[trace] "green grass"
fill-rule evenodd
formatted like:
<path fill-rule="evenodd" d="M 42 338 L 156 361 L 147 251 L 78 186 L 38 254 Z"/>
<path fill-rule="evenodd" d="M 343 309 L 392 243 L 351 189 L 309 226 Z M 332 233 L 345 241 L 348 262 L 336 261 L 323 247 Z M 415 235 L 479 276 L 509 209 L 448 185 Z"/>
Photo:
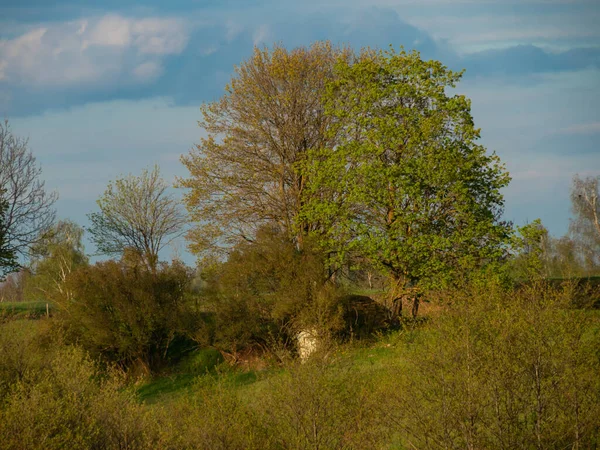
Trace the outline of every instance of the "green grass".
<path fill-rule="evenodd" d="M 0 302 L 0 317 L 21 318 L 37 319 L 45 316 L 47 312 L 46 307 L 47 303 L 42 301 L 32 301 L 28 302 Z M 48 304 L 50 314 L 52 314 L 54 308 L 52 304 Z"/>
<path fill-rule="evenodd" d="M 260 370 L 245 370 L 231 366 L 224 362 L 219 352 L 213 349 L 199 349 L 172 369 L 172 373 L 158 376 L 137 388 L 138 399 L 148 404 L 177 401 L 180 397 L 192 393 L 195 387 L 208 387 L 223 383 L 230 389 L 238 392 L 244 397 L 251 397 L 263 389 L 269 382 L 282 375 L 288 370 L 284 367 L 273 366 Z M 361 373 L 372 373 L 374 377 L 387 365 L 390 357 L 401 352 L 402 343 L 406 336 L 395 331 L 376 340 L 350 343 L 340 347 L 329 357 L 334 364 L 351 365 L 354 370 Z"/>

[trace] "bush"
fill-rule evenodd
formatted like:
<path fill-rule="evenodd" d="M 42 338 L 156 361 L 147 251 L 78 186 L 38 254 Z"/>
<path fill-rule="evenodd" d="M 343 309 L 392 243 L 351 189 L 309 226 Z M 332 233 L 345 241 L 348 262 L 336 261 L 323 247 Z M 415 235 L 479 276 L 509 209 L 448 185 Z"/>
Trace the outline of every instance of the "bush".
<path fill-rule="evenodd" d="M 0 448 L 5 449 L 98 449 L 140 449 L 153 448 L 158 438 L 147 411 L 136 402 L 132 394 L 122 390 L 121 378 L 113 374 L 105 375 L 98 371 L 97 366 L 79 349 L 70 347 L 62 349 L 52 360 L 48 367 L 35 373 L 34 377 L 27 376 L 13 385 L 0 410 Z"/>
<path fill-rule="evenodd" d="M 212 267 L 210 271 L 205 271 L 206 286 L 203 291 L 215 314 L 214 333 L 214 342 L 219 348 L 236 352 L 248 346 L 257 345 L 273 348 L 279 346 L 293 349 L 294 337 L 298 331 L 307 327 L 317 327 L 325 331 L 335 331 L 340 328 L 343 311 L 339 308 L 341 296 L 336 288 L 330 283 L 320 253 L 311 250 L 309 242 L 302 251 L 275 229 L 264 228 L 258 234 L 255 242 L 240 244 L 234 249 L 225 263 Z"/>
<path fill-rule="evenodd" d="M 589 311 L 571 309 L 573 291 L 567 286 L 561 291 L 539 282 L 516 291 L 507 292 L 492 288 L 455 294 L 453 305 L 431 325 L 428 332 L 422 333 L 417 341 L 410 345 L 403 361 L 392 374 L 389 384 L 382 388 L 381 397 L 406 446 L 421 448 L 495 448 L 504 449 L 527 448 L 594 448 L 599 444 L 600 418 L 600 341 L 598 316 Z"/>
<path fill-rule="evenodd" d="M 260 422 L 271 439 L 272 448 L 303 449 L 376 448 L 387 439 L 380 425 L 379 417 L 372 393 L 372 386 L 350 365 L 331 365 L 318 360 L 312 360 L 304 364 L 292 367 L 289 372 L 271 381 L 259 400 L 258 413 L 261 418 Z"/>
<path fill-rule="evenodd" d="M 49 323 L 45 321 L 33 321 L 22 319 L 0 324 L 0 398 L 7 392 L 10 385 L 22 379 L 29 374 L 45 367 L 55 350 L 51 344 L 52 336 Z"/>
<path fill-rule="evenodd" d="M 66 325 L 75 339 L 94 355 L 101 355 L 106 359 L 128 368 L 134 367 L 144 372 L 155 370 L 163 366 L 172 354 L 172 347 L 180 350 L 188 333 L 194 326 L 194 321 L 189 319 L 197 314 L 189 308 L 186 299 L 186 291 L 190 278 L 189 272 L 182 264 L 161 265 L 156 271 L 149 271 L 144 265 L 127 262 L 108 261 L 82 268 L 72 273 L 66 282 L 72 294 L 72 301 L 66 304 L 63 316 Z"/>

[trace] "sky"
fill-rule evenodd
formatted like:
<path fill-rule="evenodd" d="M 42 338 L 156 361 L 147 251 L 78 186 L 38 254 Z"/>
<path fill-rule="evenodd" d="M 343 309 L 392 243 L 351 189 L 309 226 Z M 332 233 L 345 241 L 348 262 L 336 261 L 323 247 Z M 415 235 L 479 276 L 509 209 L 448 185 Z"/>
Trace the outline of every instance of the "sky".
<path fill-rule="evenodd" d="M 58 192 L 57 215 L 88 226 L 86 215 L 97 210 L 96 202 L 110 180 L 159 164 L 164 177 L 170 182 L 188 173 L 178 159 L 200 141 L 200 104 L 220 98 L 236 64 L 249 57 L 254 46 L 272 46 L 275 42 L 291 48 L 325 39 L 359 48 L 363 46 L 417 49 L 425 59 L 438 59 L 452 69 L 466 71 L 455 92 L 470 97 L 475 125 L 481 128 L 481 143 L 501 158 L 513 179 L 505 191 L 505 218 L 520 226 L 539 217 L 552 234 L 559 237 L 568 231 L 570 212 L 569 191 L 573 176 L 600 176 L 600 0 L 333 0 L 277 1 L 245 0 L 175 0 L 167 1 L 95 0 L 66 1 L 32 0 L 0 0 L 0 117 L 9 119 L 13 133 L 29 139 L 29 146 L 41 165 L 47 188 Z M 180 242 L 169 249 L 188 261 L 194 261 Z M 95 248 L 88 243 L 85 250 L 94 254 Z"/>

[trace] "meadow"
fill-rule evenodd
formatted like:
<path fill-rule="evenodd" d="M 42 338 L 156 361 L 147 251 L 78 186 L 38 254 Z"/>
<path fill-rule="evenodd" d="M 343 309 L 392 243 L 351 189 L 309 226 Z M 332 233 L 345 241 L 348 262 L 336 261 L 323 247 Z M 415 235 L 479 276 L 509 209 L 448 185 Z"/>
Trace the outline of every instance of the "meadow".
<path fill-rule="evenodd" d="M 0 391 L 3 399 L 0 414 L 0 449 L 107 448 L 315 449 L 346 448 L 496 448 L 500 449 L 597 448 L 600 440 L 600 311 L 574 306 L 573 282 L 559 286 L 541 282 L 509 292 L 499 287 L 473 288 L 424 303 L 422 320 L 405 319 L 401 328 L 362 339 L 324 345 L 303 364 L 292 354 L 282 360 L 267 352 L 252 354 L 232 365 L 215 348 L 196 348 L 174 364 L 147 378 L 134 378 L 111 364 L 90 358 L 76 343 L 68 342 L 53 322 L 57 317 L 5 320 L 0 329 Z"/>

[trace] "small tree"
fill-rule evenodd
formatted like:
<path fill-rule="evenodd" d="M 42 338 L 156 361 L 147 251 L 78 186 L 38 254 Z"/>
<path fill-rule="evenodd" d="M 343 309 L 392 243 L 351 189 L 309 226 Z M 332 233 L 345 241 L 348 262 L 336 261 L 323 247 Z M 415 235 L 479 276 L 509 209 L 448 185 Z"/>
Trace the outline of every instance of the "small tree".
<path fill-rule="evenodd" d="M 60 306 L 67 313 L 64 318 L 74 338 L 88 350 L 127 367 L 135 365 L 144 370 L 159 368 L 168 357 L 171 343 L 185 334 L 185 322 L 193 313 L 186 307 L 185 296 L 191 277 L 190 271 L 183 264 L 176 263 L 169 265 L 161 263 L 151 271 L 146 266 L 145 261 L 136 260 L 136 252 L 126 250 L 124 260 L 100 262 L 94 265 L 81 267 L 68 277 L 66 286 L 72 293 L 72 300 Z"/>
<path fill-rule="evenodd" d="M 516 234 L 512 237 L 511 248 L 513 254 L 510 263 L 510 268 L 514 279 L 523 280 L 545 277 L 548 273 L 549 239 L 548 230 L 545 228 L 540 219 L 537 219 L 521 227 L 517 227 Z"/>
<path fill-rule="evenodd" d="M 59 222 L 44 235 L 44 239 L 32 248 L 32 255 L 31 270 L 33 274 L 28 284 L 29 297 L 36 297 L 42 294 L 44 299 L 60 304 L 70 301 L 72 294 L 66 287 L 67 278 L 73 271 L 82 266 L 87 265 L 88 259 L 84 252 L 84 247 L 82 242 L 84 230 L 77 224 L 69 220 L 59 221 Z"/>
<path fill-rule="evenodd" d="M 160 176 L 158 165 L 152 171 L 144 170 L 139 177 L 131 175 L 109 183 L 107 190 L 97 202 L 101 211 L 88 215 L 92 225 L 88 230 L 100 254 L 121 255 L 126 248 L 132 248 L 141 254 L 150 269 L 156 268 L 159 251 L 183 233 L 186 222 L 186 217 L 175 198 L 167 193 L 168 185 Z"/>
<path fill-rule="evenodd" d="M 40 180 L 41 169 L 36 163 L 36 159 L 28 148 L 28 141 L 15 136 L 10 129 L 8 121 L 4 121 L 4 124 L 0 123 L 0 190 L 5 203 L 0 208 L 3 212 L 1 229 L 3 243 L 2 248 L 11 255 L 28 257 L 30 247 L 41 239 L 44 232 L 48 230 L 54 222 L 55 216 L 53 206 L 58 197 L 56 193 L 46 193 L 44 182 Z"/>

